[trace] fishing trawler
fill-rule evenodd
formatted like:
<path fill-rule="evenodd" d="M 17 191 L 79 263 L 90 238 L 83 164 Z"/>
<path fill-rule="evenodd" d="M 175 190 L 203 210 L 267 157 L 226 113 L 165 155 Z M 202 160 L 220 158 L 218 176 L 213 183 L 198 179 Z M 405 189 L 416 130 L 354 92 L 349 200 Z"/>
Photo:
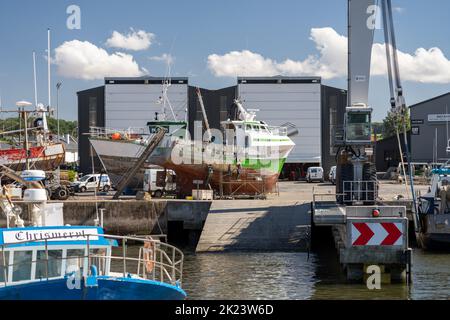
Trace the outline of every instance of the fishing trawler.
<path fill-rule="evenodd" d="M 133 165 L 159 127 L 164 127 L 167 131 L 166 137 L 145 162 L 148 166 L 155 165 L 172 170 L 176 173 L 177 189 L 179 195 L 184 196 L 190 195 L 193 189 L 198 188 L 200 183 L 202 188 L 208 188 L 228 194 L 238 195 L 249 194 L 263 194 L 275 191 L 278 176 L 289 154 L 295 145 L 288 135 L 287 129 L 283 127 L 272 127 L 263 121 L 256 120 L 256 114 L 245 109 L 239 100 L 235 100 L 235 104 L 238 109 L 238 115 L 237 120 L 228 120 L 221 123 L 222 129 L 221 136 L 213 135 L 207 130 L 205 138 L 190 140 L 186 131 L 187 126 L 185 122 L 155 120 L 148 123 L 148 132 L 141 131 L 137 133 L 129 130 L 121 131 L 99 128 L 92 128 L 90 136 L 90 141 L 96 153 L 110 175 L 124 175 Z M 136 176 L 134 181 L 139 181 L 140 176 Z"/>
<path fill-rule="evenodd" d="M 24 201 L 31 206 L 30 223 L 27 227 L 21 216 L 21 210 L 12 203 L 8 195 L 8 190 L 2 190 L 0 205 L 6 216 L 6 228 L 0 229 L 0 299 L 7 300 L 166 300 L 180 300 L 186 298 L 186 293 L 181 289 L 183 261 L 183 253 L 178 249 L 168 244 L 149 238 L 126 237 L 106 235 L 101 225 L 91 226 L 69 226 L 64 224 L 62 204 L 54 203 L 46 203 L 47 198 L 45 190 L 38 181 L 46 175 L 41 171 L 24 171 L 21 177 L 2 165 L 2 173 L 28 186 L 24 196 Z"/>
<path fill-rule="evenodd" d="M 49 132 L 46 115 L 47 110 L 42 104 L 38 104 L 34 110 L 28 108 L 33 106 L 32 103 L 25 101 L 20 101 L 15 104 L 20 109 L 17 111 L 2 111 L 2 113 L 6 113 L 10 112 L 19 113 L 21 120 L 24 124 L 23 129 L 0 132 L 0 135 L 4 137 L 8 135 L 20 135 L 19 141 L 8 144 L 8 147 L 0 149 L 0 164 L 7 166 L 16 171 L 20 171 L 32 168 L 37 170 L 52 171 L 65 162 L 65 150 L 63 144 L 58 141 L 54 141 L 53 136 Z M 34 127 L 28 127 L 28 116 L 32 114 L 35 118 L 33 122 Z"/>
<path fill-rule="evenodd" d="M 18 130 L 6 130 L 0 131 L 0 165 L 5 165 L 16 171 L 20 171 L 32 168 L 37 170 L 52 171 L 59 167 L 65 160 L 65 149 L 59 138 L 50 133 L 47 121 L 47 113 L 49 113 L 51 104 L 51 85 L 50 70 L 51 66 L 50 47 L 50 28 L 48 34 L 47 62 L 48 68 L 48 109 L 42 104 L 38 102 L 36 62 L 36 55 L 33 51 L 34 102 L 34 105 L 27 101 L 19 101 L 15 104 L 18 110 L 3 110 L 0 98 L 0 114 L 19 113 L 21 128 Z M 5 136 L 18 135 L 19 139 L 10 139 L 6 145 L 5 141 Z M 29 115 L 34 116 L 33 127 L 28 127 L 28 123 Z M 30 140 L 28 134 L 30 131 L 32 134 Z M 34 106 L 34 110 L 30 109 Z"/>

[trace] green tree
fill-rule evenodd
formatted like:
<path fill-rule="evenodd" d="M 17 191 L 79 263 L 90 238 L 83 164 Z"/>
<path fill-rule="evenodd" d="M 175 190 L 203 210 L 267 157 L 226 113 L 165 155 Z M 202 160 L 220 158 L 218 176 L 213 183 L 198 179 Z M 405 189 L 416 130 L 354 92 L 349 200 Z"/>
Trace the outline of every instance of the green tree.
<path fill-rule="evenodd" d="M 398 129 L 401 134 L 403 131 L 403 121 L 407 122 L 406 123 L 406 128 L 408 132 L 411 128 L 409 111 L 403 116 L 390 112 L 389 111 L 386 117 L 383 121 L 383 137 L 386 138 L 391 137 L 396 135 L 396 128 Z"/>
<path fill-rule="evenodd" d="M 15 118 L 0 119 L 0 132 L 11 131 L 16 130 L 23 129 L 23 122 L 20 122 L 18 117 L 13 117 Z M 78 131 L 77 129 L 78 125 L 77 121 L 69 121 L 61 119 L 59 120 L 60 126 L 60 134 L 62 135 L 69 134 L 73 136 L 73 137 L 77 137 Z M 53 118 L 48 118 L 47 123 L 48 123 L 49 131 L 56 135 L 57 132 L 57 120 Z M 33 127 L 33 123 L 35 119 L 33 116 L 28 119 L 28 126 L 29 128 Z M 5 136 L 0 137 L 3 141 L 10 140 Z"/>
<path fill-rule="evenodd" d="M 382 136 L 382 135 L 384 131 L 384 124 L 381 122 L 372 122 L 372 126 L 373 134 L 376 134 L 378 136 Z"/>
<path fill-rule="evenodd" d="M 60 119 L 59 122 L 60 130 L 60 134 L 62 135 L 69 134 L 73 136 L 73 137 L 77 137 L 78 131 L 77 129 L 78 125 L 77 121 L 69 121 Z M 57 120 L 53 118 L 48 118 L 48 125 L 50 132 L 57 134 Z"/>

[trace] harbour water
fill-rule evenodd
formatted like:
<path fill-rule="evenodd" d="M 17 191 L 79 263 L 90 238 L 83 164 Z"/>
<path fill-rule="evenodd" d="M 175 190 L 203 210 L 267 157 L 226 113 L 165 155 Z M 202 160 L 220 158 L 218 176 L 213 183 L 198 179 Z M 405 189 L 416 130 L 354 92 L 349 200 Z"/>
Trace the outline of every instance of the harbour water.
<path fill-rule="evenodd" d="M 434 299 L 450 299 L 450 254 L 440 253 L 430 253 L 415 249 L 413 256 L 413 283 L 409 286 L 401 284 L 383 284 L 381 290 L 368 290 L 365 285 L 346 283 L 340 272 L 336 256 L 332 254 L 311 254 L 308 259 L 308 253 L 232 253 L 210 254 L 186 254 L 185 261 L 183 286 L 191 300 L 206 299 L 349 299 L 411 299 L 415 300 Z"/>

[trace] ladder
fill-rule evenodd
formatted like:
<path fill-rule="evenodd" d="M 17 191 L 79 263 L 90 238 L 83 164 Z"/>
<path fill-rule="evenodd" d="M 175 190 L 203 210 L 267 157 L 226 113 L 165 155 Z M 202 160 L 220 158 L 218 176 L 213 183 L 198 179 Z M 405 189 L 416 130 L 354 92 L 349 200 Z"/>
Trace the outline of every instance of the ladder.
<path fill-rule="evenodd" d="M 115 200 L 119 199 L 120 196 L 128 184 L 132 177 L 134 177 L 138 171 L 160 143 L 166 134 L 167 130 L 161 127 L 160 127 L 155 135 L 151 139 L 149 143 L 142 153 L 139 157 L 134 167 L 130 171 L 125 174 L 118 184 L 116 193 L 114 194 L 113 199 Z"/>

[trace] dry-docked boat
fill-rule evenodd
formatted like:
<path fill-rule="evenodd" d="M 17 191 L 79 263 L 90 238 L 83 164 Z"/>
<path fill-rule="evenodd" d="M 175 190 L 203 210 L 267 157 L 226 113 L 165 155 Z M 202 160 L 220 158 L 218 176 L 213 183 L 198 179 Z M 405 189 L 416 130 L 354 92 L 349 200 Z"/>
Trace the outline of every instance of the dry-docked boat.
<path fill-rule="evenodd" d="M 120 131 L 108 129 L 91 128 L 90 140 L 93 147 L 103 163 L 110 176 L 120 176 L 125 174 L 134 164 L 147 145 L 148 142 L 159 127 L 164 127 L 167 131 L 166 137 L 146 161 L 147 165 L 157 165 L 175 171 L 177 178 L 177 187 L 180 195 L 189 195 L 196 186 L 193 181 L 201 181 L 205 187 L 210 187 L 215 190 L 221 190 L 226 194 L 245 194 L 266 193 L 274 191 L 279 174 L 289 154 L 295 145 L 288 135 L 285 127 L 272 127 L 263 121 L 256 121 L 254 112 L 248 112 L 237 99 L 235 103 L 239 111 L 237 120 L 230 120 L 222 122 L 222 130 L 203 139 L 190 140 L 187 136 L 185 122 L 169 121 L 155 121 L 149 122 L 147 132 L 134 130 Z M 135 183 L 141 183 L 143 170 L 140 176 L 135 177 Z"/>
<path fill-rule="evenodd" d="M 24 117 L 24 123 L 27 122 L 26 114 L 30 114 L 35 116 L 34 127 L 26 129 L 27 124 L 21 130 L 6 131 L 0 132 L 0 136 L 4 136 L 13 134 L 22 136 L 21 141 L 16 141 L 15 145 L 8 144 L 6 147 L 0 148 L 0 164 L 8 167 L 16 171 L 22 171 L 30 168 L 38 170 L 52 171 L 65 162 L 65 150 L 63 144 L 53 139 L 53 135 L 49 131 L 46 118 L 46 111 L 43 105 L 37 105 L 35 110 L 25 110 L 25 107 L 32 107 L 31 103 L 24 101 L 20 101 L 15 104 L 19 107 L 19 111 L 1 111 L 4 112 L 18 112 L 23 119 Z M 31 136 L 28 132 L 32 132 Z"/>

